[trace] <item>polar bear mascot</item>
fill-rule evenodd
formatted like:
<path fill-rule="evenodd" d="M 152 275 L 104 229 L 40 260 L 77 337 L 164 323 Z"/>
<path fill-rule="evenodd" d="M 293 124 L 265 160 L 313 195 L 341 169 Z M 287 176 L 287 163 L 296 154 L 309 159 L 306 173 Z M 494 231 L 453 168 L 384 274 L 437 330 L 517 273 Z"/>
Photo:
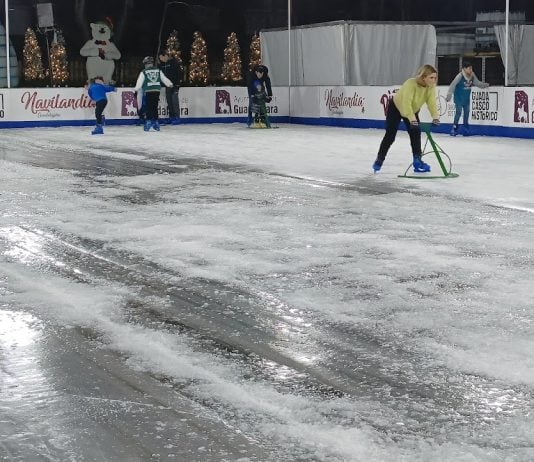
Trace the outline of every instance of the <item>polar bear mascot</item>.
<path fill-rule="evenodd" d="M 105 20 L 96 22 L 90 24 L 92 35 L 92 39 L 86 42 L 80 51 L 81 56 L 87 57 L 86 65 L 88 80 L 101 75 L 105 84 L 110 84 L 114 83 L 112 79 L 115 67 L 114 60 L 121 59 L 121 54 L 113 42 L 110 41 L 113 30 L 111 19 L 107 18 Z"/>

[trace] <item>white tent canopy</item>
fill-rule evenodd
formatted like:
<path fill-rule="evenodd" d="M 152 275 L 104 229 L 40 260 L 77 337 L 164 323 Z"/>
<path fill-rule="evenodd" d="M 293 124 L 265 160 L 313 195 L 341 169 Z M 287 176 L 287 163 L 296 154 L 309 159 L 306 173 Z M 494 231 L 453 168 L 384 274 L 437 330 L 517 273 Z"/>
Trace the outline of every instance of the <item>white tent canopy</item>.
<path fill-rule="evenodd" d="M 437 41 L 435 28 L 430 25 L 369 24 L 349 22 L 340 22 L 300 27 L 291 30 L 291 86 L 333 85 L 395 85 L 400 84 L 414 73 L 423 64 L 435 65 Z M 261 31 L 262 61 L 270 68 L 270 75 L 274 85 L 287 87 L 289 76 L 289 55 L 288 30 L 279 30 Z"/>
<path fill-rule="evenodd" d="M 534 48 L 534 26 L 530 25 L 509 25 L 508 42 L 508 68 L 507 72 L 508 82 L 511 85 L 534 85 L 534 61 L 532 58 L 532 51 Z M 506 29 L 505 25 L 499 25 L 494 27 L 501 53 L 504 62 L 506 46 Z"/>
<path fill-rule="evenodd" d="M 11 86 L 18 86 L 19 75 L 19 71 L 17 57 L 13 46 L 9 41 L 9 46 L 6 46 L 6 31 L 2 25 L 0 25 L 0 88 Z M 7 58 L 7 52 L 9 48 L 9 64 Z M 9 65 L 9 85 L 8 85 L 8 63 Z"/>

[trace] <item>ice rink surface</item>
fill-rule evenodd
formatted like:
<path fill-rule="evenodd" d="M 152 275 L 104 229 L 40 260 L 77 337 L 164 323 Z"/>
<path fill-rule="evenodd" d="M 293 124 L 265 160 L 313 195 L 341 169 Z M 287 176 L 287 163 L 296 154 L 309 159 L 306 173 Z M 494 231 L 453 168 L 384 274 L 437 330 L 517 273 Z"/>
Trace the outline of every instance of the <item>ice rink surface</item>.
<path fill-rule="evenodd" d="M 400 131 L 380 174 L 370 170 L 384 131 L 286 125 L 277 130 L 248 130 L 241 124 L 185 125 L 144 133 L 140 127 L 107 126 L 103 136 L 90 136 L 90 127 L 4 130 L 0 131 L 0 386 L 0 460 L 13 461 L 416 461 L 533 461 L 534 455 L 534 305 L 532 293 L 534 262 L 534 140 L 434 135 L 437 142 L 451 158 L 457 179 L 399 179 L 411 162 L 407 133 Z M 437 161 L 428 154 L 428 161 L 437 173 Z"/>

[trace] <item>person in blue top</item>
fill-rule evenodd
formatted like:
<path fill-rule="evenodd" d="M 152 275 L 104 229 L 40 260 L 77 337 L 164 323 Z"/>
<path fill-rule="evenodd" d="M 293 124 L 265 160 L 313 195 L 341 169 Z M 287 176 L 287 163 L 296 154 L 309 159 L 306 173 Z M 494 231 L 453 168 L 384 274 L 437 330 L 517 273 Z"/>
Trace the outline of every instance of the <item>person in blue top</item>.
<path fill-rule="evenodd" d="M 105 84 L 102 76 L 98 76 L 91 80 L 88 89 L 88 94 L 91 100 L 95 102 L 95 111 L 96 125 L 91 134 L 96 135 L 102 134 L 104 133 L 102 125 L 103 112 L 108 102 L 106 93 L 111 92 L 115 92 L 116 88 L 110 85 Z"/>
<path fill-rule="evenodd" d="M 143 59 L 144 68 L 139 75 L 135 86 L 135 90 L 139 96 L 142 89 L 145 100 L 146 110 L 146 120 L 144 126 L 144 131 L 149 131 L 151 127 L 158 132 L 160 128 L 158 118 L 158 106 L 162 84 L 169 88 L 173 86 L 172 81 L 167 78 L 163 72 L 154 65 L 154 59 L 148 56 Z"/>
<path fill-rule="evenodd" d="M 458 123 L 463 111 L 463 132 L 464 136 L 470 136 L 469 121 L 469 117 L 471 98 L 471 90 L 473 86 L 484 88 L 490 87 L 488 83 L 481 82 L 477 77 L 473 71 L 472 64 L 465 60 L 462 64 L 462 70 L 451 83 L 447 94 L 446 101 L 449 102 L 454 94 L 455 114 L 453 126 L 451 132 L 451 136 L 456 136 L 458 133 Z"/>

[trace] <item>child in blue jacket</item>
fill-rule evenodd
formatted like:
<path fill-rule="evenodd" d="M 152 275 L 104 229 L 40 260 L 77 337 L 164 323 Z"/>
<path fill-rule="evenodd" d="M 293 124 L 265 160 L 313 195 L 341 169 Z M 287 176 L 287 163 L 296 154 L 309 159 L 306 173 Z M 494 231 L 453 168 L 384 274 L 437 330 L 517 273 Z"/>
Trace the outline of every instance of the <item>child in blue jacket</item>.
<path fill-rule="evenodd" d="M 106 93 L 111 92 L 115 92 L 116 88 L 112 86 L 104 84 L 103 78 L 100 76 L 96 76 L 90 83 L 88 90 L 88 95 L 96 103 L 95 111 L 96 125 L 91 133 L 94 135 L 103 134 L 102 119 L 103 112 L 108 102 Z"/>
<path fill-rule="evenodd" d="M 472 65 L 470 62 L 464 61 L 462 64 L 462 70 L 451 83 L 447 94 L 446 101 L 449 102 L 454 94 L 455 114 L 454 121 L 451 133 L 451 136 L 456 136 L 458 133 L 458 124 L 460 117 L 463 111 L 463 120 L 464 130 L 463 134 L 466 136 L 470 135 L 469 125 L 468 121 L 470 109 L 471 97 L 471 88 L 474 86 L 481 88 L 485 88 L 489 87 L 489 83 L 484 83 L 479 80 L 473 71 Z"/>

